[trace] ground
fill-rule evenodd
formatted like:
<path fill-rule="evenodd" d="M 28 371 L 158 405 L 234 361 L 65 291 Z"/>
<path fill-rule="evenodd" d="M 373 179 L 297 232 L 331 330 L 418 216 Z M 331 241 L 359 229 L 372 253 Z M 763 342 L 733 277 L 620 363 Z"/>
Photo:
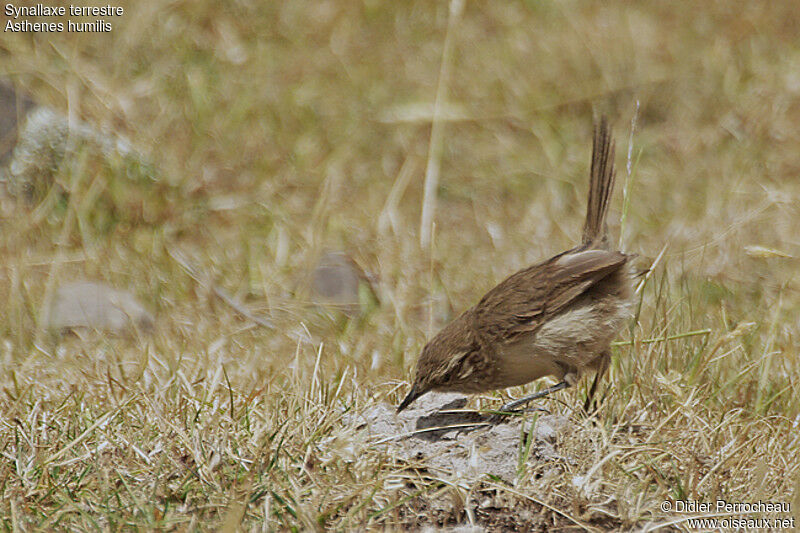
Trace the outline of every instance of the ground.
<path fill-rule="evenodd" d="M 124 137 L 142 154 L 142 166 L 80 151 L 54 168 L 55 186 L 30 199 L 0 195 L 0 295 L 7 311 L 0 316 L 0 521 L 7 530 L 52 529 L 302 530 L 397 529 L 468 525 L 501 530 L 688 528 L 693 513 L 667 508 L 664 501 L 791 503 L 791 512 L 711 514 L 719 518 L 790 517 L 800 505 L 800 401 L 798 238 L 800 179 L 800 12 L 793 3 L 533 2 L 161 2 L 120 1 L 125 11 L 108 33 L 14 34 L 0 36 L 0 75 L 37 101 L 109 135 Z M 645 271 L 635 320 L 619 336 L 598 412 L 582 413 L 587 384 L 557 393 L 520 424 L 515 479 L 442 470 L 427 456 L 395 455 L 353 418 L 380 411 L 391 422 L 424 341 L 506 275 L 576 244 L 582 227 L 593 117 L 608 114 L 616 136 L 618 185 L 610 216 L 610 233 Z M 45 329 L 41 311 L 62 283 L 79 278 L 102 281 L 133 294 L 156 320 L 153 332 L 56 334 Z M 310 281 L 320 256 L 341 250 L 364 270 L 360 305 L 339 309 L 315 300 Z M 552 382 L 470 397 L 469 409 L 491 407 Z M 548 454 L 530 444 L 544 416 L 566 420 L 547 440 Z M 426 199 L 424 181 L 438 169 L 438 182 Z M 421 224 L 424 203 L 433 225 Z"/>

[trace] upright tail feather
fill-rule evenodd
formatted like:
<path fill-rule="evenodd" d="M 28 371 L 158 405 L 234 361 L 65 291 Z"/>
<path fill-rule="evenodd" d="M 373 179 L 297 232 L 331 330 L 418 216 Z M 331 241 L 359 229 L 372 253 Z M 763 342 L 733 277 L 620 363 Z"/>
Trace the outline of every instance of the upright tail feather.
<path fill-rule="evenodd" d="M 594 129 L 592 158 L 591 162 L 589 192 L 587 203 L 587 214 L 583 230 L 582 245 L 595 248 L 610 249 L 607 231 L 606 220 L 609 203 L 613 192 L 615 179 L 614 156 L 615 149 L 614 143 L 606 117 L 604 115 Z M 587 412 L 596 408 L 595 396 L 599 382 L 602 378 L 609 363 L 610 357 L 609 353 L 600 354 L 601 361 L 588 394 L 584 408 Z"/>
<path fill-rule="evenodd" d="M 582 245 L 592 245 L 597 248 L 608 249 L 608 240 L 606 222 L 608 207 L 613 191 L 615 178 L 614 157 L 614 143 L 606 117 L 604 115 L 594 129 L 592 158 L 591 163 L 589 191 L 587 206 L 587 214 L 583 230 Z"/>

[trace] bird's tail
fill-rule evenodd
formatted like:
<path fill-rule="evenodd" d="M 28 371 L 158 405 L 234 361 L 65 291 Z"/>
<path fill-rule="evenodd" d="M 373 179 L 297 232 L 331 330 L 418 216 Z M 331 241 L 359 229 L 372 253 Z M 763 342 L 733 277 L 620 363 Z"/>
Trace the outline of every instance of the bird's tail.
<path fill-rule="evenodd" d="M 592 245 L 598 248 L 608 248 L 608 241 L 606 219 L 609 204 L 613 191 L 615 178 L 614 157 L 614 143 L 606 117 L 603 116 L 594 129 L 592 158 L 591 162 L 590 179 L 586 218 L 583 230 L 582 245 Z"/>

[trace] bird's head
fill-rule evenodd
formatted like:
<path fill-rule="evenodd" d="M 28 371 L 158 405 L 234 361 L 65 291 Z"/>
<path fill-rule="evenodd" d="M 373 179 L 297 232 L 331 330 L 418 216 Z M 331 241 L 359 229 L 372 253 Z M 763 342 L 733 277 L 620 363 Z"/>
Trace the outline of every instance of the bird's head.
<path fill-rule="evenodd" d="M 467 321 L 469 318 L 466 313 L 449 324 L 425 345 L 418 359 L 411 389 L 398 407 L 397 412 L 401 412 L 422 395 L 434 390 L 447 391 L 466 390 L 461 384 L 470 376 L 472 369 L 467 365 L 468 360 L 466 356 L 475 349 L 475 343 Z"/>

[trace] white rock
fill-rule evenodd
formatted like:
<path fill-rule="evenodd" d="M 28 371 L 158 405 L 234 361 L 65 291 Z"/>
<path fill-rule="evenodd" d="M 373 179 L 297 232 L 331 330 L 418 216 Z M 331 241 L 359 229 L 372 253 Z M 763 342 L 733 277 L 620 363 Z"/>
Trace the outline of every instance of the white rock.
<path fill-rule="evenodd" d="M 151 330 L 155 324 L 153 318 L 137 300 L 133 295 L 126 291 L 116 289 L 104 283 L 85 281 L 76 281 L 65 284 L 58 288 L 45 319 L 46 328 L 53 330 L 76 329 L 82 328 L 108 331 L 119 333 L 132 326 L 145 331 Z"/>

